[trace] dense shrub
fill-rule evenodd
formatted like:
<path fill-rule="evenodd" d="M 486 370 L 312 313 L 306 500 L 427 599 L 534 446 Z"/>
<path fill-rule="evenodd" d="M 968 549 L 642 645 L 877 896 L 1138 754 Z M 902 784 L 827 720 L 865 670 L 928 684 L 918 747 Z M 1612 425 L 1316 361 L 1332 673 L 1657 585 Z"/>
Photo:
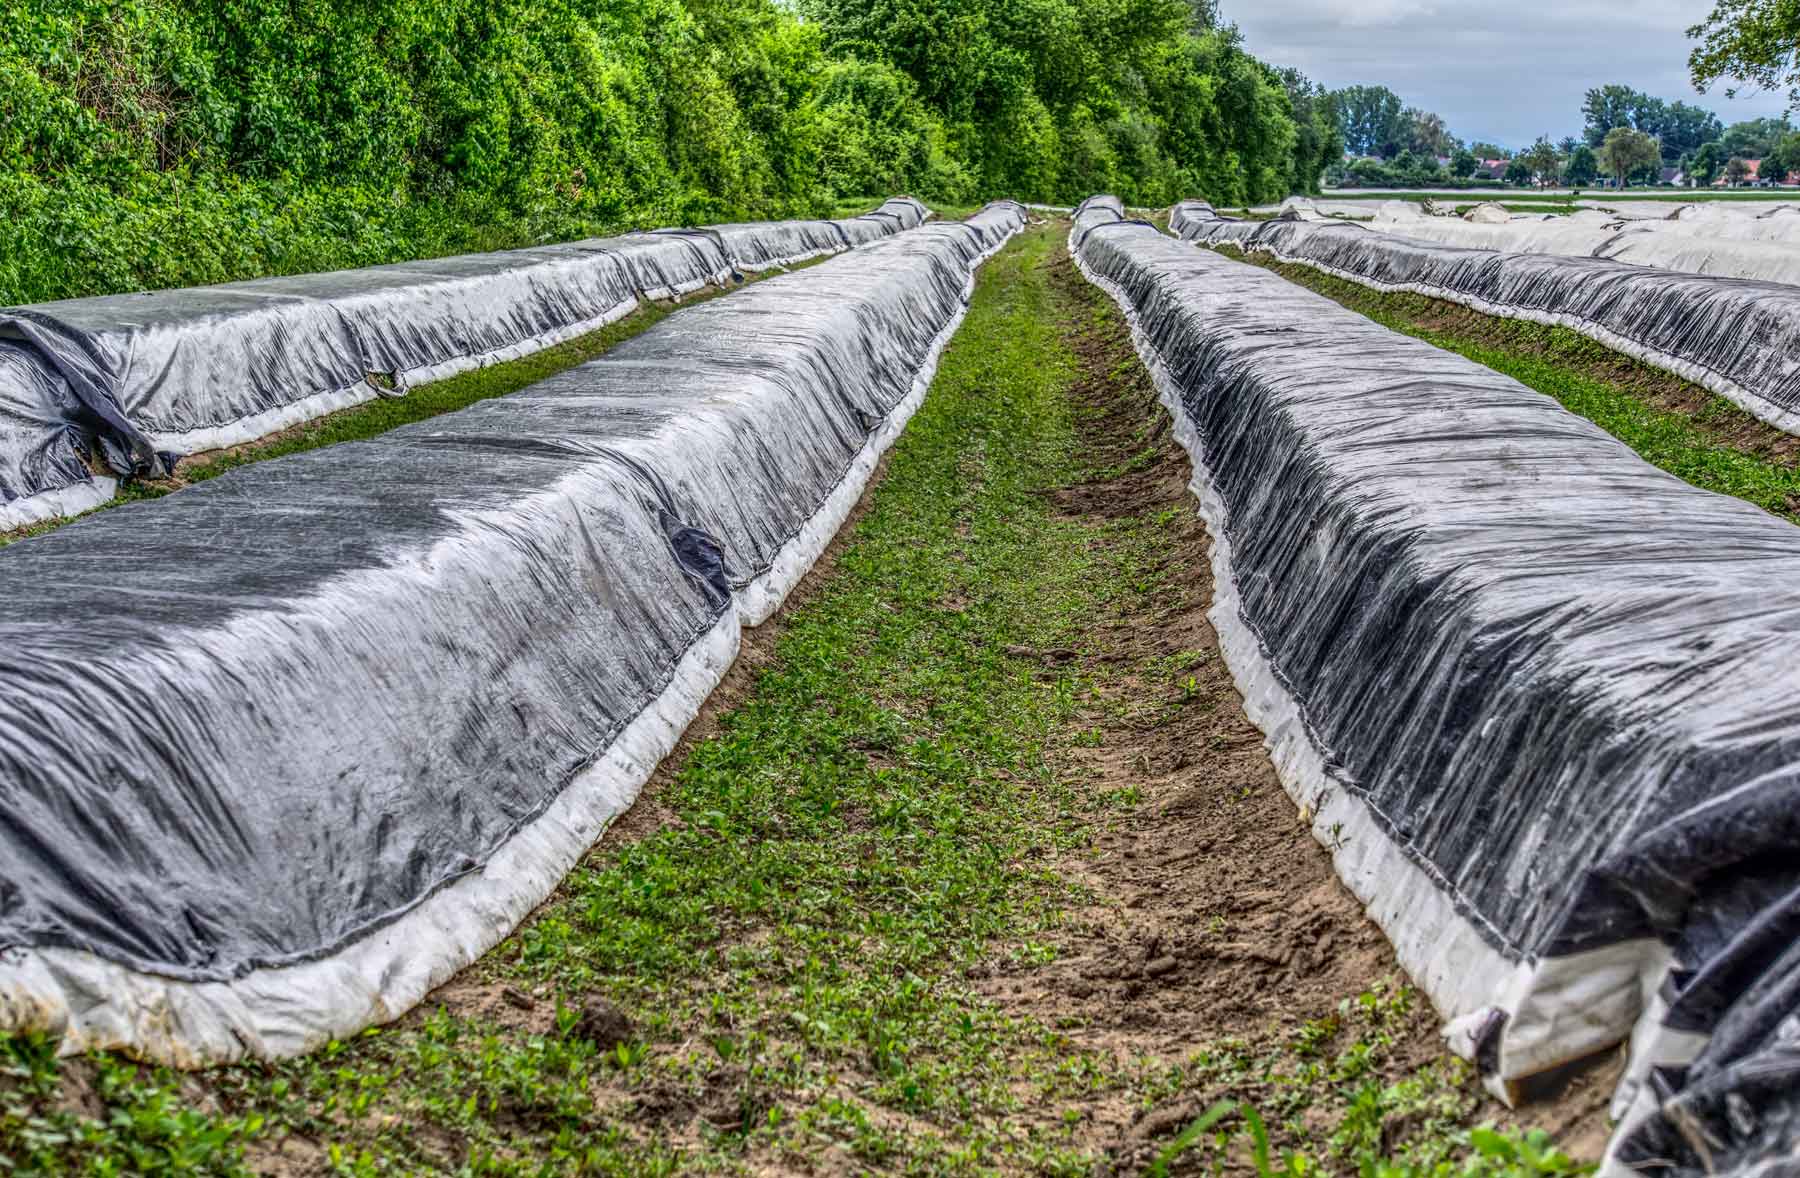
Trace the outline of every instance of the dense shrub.
<path fill-rule="evenodd" d="M 959 205 L 998 195 L 1067 201 L 1104 189 L 1146 204 L 1198 193 L 1220 201 L 1267 200 L 1317 183 L 1316 143 L 1297 132 L 1290 86 L 1181 0 L 810 0 L 805 21 L 777 0 L 103 0 L 19 0 L 0 8 L 0 303 L 364 264 L 660 223 L 823 213 L 840 197 L 902 191 Z"/>

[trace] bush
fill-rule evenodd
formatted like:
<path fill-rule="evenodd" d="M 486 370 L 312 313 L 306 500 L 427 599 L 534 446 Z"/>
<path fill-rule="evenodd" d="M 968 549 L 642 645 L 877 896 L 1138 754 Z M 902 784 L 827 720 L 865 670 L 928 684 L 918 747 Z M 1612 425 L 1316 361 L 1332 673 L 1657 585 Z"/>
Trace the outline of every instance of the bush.
<path fill-rule="evenodd" d="M 1147 204 L 1197 194 L 1223 201 L 1277 199 L 1296 185 L 1294 106 L 1276 75 L 1241 51 L 1233 32 L 1194 27 L 1181 0 L 877 0 L 817 0 L 808 22 L 776 0 L 168 0 L 20 0 L 0 10 L 0 302 L 9 303 L 382 262 L 658 224 L 825 213 L 842 196 L 906 192 L 956 205 L 998 195 L 1068 202 L 1104 189 Z"/>

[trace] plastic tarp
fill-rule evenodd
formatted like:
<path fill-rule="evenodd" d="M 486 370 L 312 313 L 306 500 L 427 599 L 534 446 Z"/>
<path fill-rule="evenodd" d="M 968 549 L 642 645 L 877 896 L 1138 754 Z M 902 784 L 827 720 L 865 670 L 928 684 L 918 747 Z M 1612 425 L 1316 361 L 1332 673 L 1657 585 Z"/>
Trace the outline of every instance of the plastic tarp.
<path fill-rule="evenodd" d="M 1179 233 L 1188 240 L 1266 253 L 1282 261 L 1298 263 L 1383 291 L 1408 291 L 1455 302 L 1491 314 L 1562 326 L 1717 392 L 1764 421 L 1790 432 L 1800 432 L 1800 329 L 1800 287 L 1669 272 L 1595 258 L 1505 253 L 1372 232 L 1352 223 L 1324 225 L 1290 221 L 1250 222 L 1188 217 Z"/>
<path fill-rule="evenodd" d="M 1682 222 L 1663 219 L 1625 219 L 1607 212 L 1587 210 L 1567 216 L 1521 216 L 1499 223 L 1477 223 L 1453 217 L 1429 216 L 1397 201 L 1379 211 L 1372 224 L 1375 228 L 1425 240 L 1508 252 L 1603 258 L 1677 272 L 1800 285 L 1800 245 L 1777 240 L 1735 240 L 1711 233 L 1714 222 L 1700 221 L 1678 229 Z"/>
<path fill-rule="evenodd" d="M 1126 220 L 1122 202 L 1111 196 L 1098 196 L 1085 199 L 1072 213 L 1072 225 L 1069 237 L 1070 248 L 1077 248 L 1086 235 L 1098 226 L 1119 223 Z"/>
<path fill-rule="evenodd" d="M 247 442 L 321 415 L 480 365 L 514 359 L 596 329 L 634 310 L 640 297 L 665 299 L 731 280 L 739 270 L 769 268 L 866 243 L 921 223 L 924 207 L 906 197 L 888 202 L 855 237 L 826 221 L 777 222 L 631 234 L 525 249 L 187 289 L 98 297 L 0 310 L 0 341 L 12 349 L 0 372 L 0 530 L 97 505 L 111 495 L 111 480 L 90 478 L 88 458 L 118 474 L 163 476 L 180 456 Z"/>
<path fill-rule="evenodd" d="M 936 224 L 684 312 L 590 362 L 519 392 L 361 441 L 253 465 L 158 500 L 133 503 L 0 551 L 0 863 L 0 1028 L 52 1030 L 66 1051 L 115 1046 L 180 1065 L 296 1053 L 400 1014 L 503 936 L 542 899 L 636 792 L 733 659 L 741 626 L 766 619 L 829 541 L 928 385 L 939 352 L 963 314 L 976 265 L 1024 222 L 1016 207 L 991 207 L 964 224 Z"/>
<path fill-rule="evenodd" d="M 1450 1021 L 1447 1033 L 1499 1092 L 1631 1037 L 1631 1064 L 1617 1095 L 1611 1165 L 1687 1175 L 1738 1170 L 1793 1151 L 1800 1114 L 1800 691 L 1793 655 L 1800 626 L 1800 530 L 1746 502 L 1698 490 L 1651 466 L 1591 423 L 1497 372 L 1394 332 L 1266 271 L 1127 225 L 1090 234 L 1076 254 L 1082 269 L 1121 303 L 1195 467 L 1194 489 L 1214 542 L 1215 624 L 1250 717 L 1263 729 L 1281 778 L 1345 881 L 1391 938 L 1403 965 Z"/>
<path fill-rule="evenodd" d="M 720 224 L 693 230 L 659 230 L 660 233 L 701 233 L 716 240 L 735 270 L 752 272 L 781 267 L 836 253 L 854 246 L 848 236 L 833 222 L 824 220 Z"/>

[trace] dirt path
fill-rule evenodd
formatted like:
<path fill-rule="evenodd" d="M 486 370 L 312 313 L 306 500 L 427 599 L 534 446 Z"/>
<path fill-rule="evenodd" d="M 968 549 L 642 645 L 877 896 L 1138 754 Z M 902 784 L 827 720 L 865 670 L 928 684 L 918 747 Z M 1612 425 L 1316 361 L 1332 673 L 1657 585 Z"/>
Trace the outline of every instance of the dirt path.
<path fill-rule="evenodd" d="M 1038 226 L 992 261 L 928 399 L 846 533 L 776 621 L 751 636 L 725 687 L 631 812 L 518 933 L 408 1017 L 303 1060 L 179 1077 L 102 1058 L 58 1066 L 44 1044 L 2 1040 L 12 1062 L 0 1074 L 0 1150 L 19 1172 L 79 1172 L 128 1159 L 178 1157 L 188 1173 L 1117 1174 L 1243 1171 L 1250 1162 L 1240 1117 L 1182 1144 L 1181 1131 L 1217 1100 L 1248 1101 L 1269 1124 L 1276 1149 L 1302 1151 L 1315 1169 L 1349 1175 L 1374 1162 L 1429 1168 L 1468 1153 L 1467 1125 L 1502 1115 L 1439 1048 L 1434 1020 L 1297 819 L 1241 709 L 1209 624 L 1206 540 L 1185 485 L 1189 473 L 1116 312 L 1067 262 L 1061 226 Z M 1593 1150 L 1599 1082 L 1586 1080 L 1545 1116 L 1583 1153 Z"/>

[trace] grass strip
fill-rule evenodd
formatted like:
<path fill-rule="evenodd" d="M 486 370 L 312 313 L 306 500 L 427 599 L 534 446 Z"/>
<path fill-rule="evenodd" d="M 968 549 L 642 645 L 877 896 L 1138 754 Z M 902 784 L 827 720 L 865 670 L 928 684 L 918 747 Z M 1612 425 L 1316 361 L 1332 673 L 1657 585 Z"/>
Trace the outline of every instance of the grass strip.
<path fill-rule="evenodd" d="M 1567 1172 L 1574 1167 L 1539 1138 L 1498 1135 L 1550 1160 L 1527 1170 L 1496 1161 L 1465 1130 L 1481 1099 L 1459 1062 L 1415 1053 L 1431 1028 L 1410 991 L 1381 983 L 1308 1020 L 1153 1056 L 1116 1051 L 982 983 L 996 972 L 1025 981 L 1054 964 L 1091 889 L 1068 868 L 1137 805 L 1135 789 L 1098 790 L 1071 760 L 1103 737 L 1085 726 L 1103 699 L 1164 712 L 1193 706 L 1178 667 L 1154 666 L 1120 646 L 1096 650 L 1098 621 L 1153 610 L 1192 575 L 1170 546 L 1172 507 L 1072 517 L 1052 493 L 1086 479 L 1131 477 L 1092 462 L 1094 418 L 1072 401 L 1079 363 L 1070 341 L 1085 332 L 1112 333 L 1098 377 L 1145 387 L 1117 314 L 1098 293 L 1051 282 L 1061 230 L 1033 228 L 990 262 L 925 404 L 893 451 L 885 476 L 825 577 L 794 610 L 746 696 L 639 807 L 663 817 L 634 840 L 607 839 L 520 932 L 410 1016 L 299 1060 L 182 1076 L 100 1055 L 58 1062 L 42 1037 L 0 1038 L 0 1168 L 16 1174 L 450 1173 L 476 1175 L 735 1173 L 1053 1174 L 1135 1172 L 1094 1128 L 1138 1119 L 1141 1145 L 1169 1172 L 1211 1172 L 1244 1143 L 1240 1124 L 1158 1128 L 1144 1113 L 1250 1094 L 1271 1119 L 1255 1157 L 1283 1173 L 1354 1172 L 1392 1156 L 1383 1177 Z"/>
<path fill-rule="evenodd" d="M 1612 350 L 1567 328 L 1492 316 L 1446 301 L 1406 292 L 1381 292 L 1297 263 L 1279 263 L 1262 255 L 1220 250 L 1231 257 L 1259 265 L 1394 330 L 1464 356 L 1556 399 L 1563 407 L 1594 422 L 1652 464 L 1699 488 L 1743 499 L 1787 519 L 1800 523 L 1800 440 L 1759 421 L 1724 398 Z"/>

